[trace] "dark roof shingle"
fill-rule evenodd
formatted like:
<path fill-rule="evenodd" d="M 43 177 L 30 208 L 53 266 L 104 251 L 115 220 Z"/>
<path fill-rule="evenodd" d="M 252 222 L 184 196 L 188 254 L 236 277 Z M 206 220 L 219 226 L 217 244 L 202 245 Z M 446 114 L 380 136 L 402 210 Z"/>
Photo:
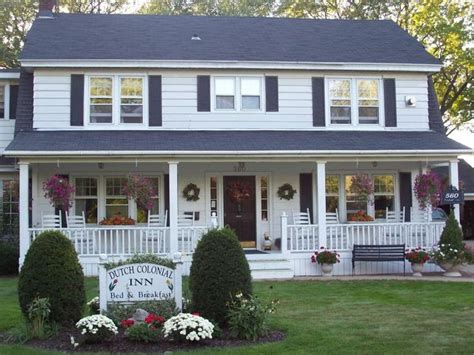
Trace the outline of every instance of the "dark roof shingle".
<path fill-rule="evenodd" d="M 256 61 L 326 63 L 351 63 L 440 64 L 438 60 L 427 53 L 422 45 L 393 22 L 388 20 L 371 21 L 365 20 L 320 20 L 276 18 L 134 15 L 106 15 L 56 14 L 53 19 L 37 18 L 28 34 L 20 59 L 135 60 L 248 61 Z M 190 40 L 196 33 L 202 40 Z"/>
<path fill-rule="evenodd" d="M 122 151 L 132 153 L 142 151 L 182 152 L 187 151 L 203 151 L 208 153 L 227 151 L 286 151 L 290 152 L 319 151 L 346 151 L 350 153 L 354 151 L 385 151 L 466 150 L 470 148 L 448 138 L 444 134 L 430 131 L 286 131 L 169 131 L 165 130 L 155 131 L 89 131 L 27 131 L 18 133 L 12 143 L 6 148 L 6 152 L 13 153 L 17 151 L 53 152 L 70 151 L 76 152 L 99 151 Z"/>

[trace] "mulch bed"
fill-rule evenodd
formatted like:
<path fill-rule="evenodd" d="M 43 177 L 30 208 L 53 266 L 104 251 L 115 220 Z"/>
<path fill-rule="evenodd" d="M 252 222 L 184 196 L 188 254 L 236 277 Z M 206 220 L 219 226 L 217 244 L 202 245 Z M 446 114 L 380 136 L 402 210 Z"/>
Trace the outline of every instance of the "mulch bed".
<path fill-rule="evenodd" d="M 116 337 L 109 341 L 95 344 L 82 344 L 75 348 L 71 345 L 71 336 L 74 336 L 76 340 L 80 338 L 79 332 L 75 329 L 62 329 L 57 335 L 45 340 L 40 340 L 36 339 L 28 341 L 25 345 L 32 347 L 52 350 L 72 352 L 95 352 L 128 353 L 132 352 L 155 353 L 162 353 L 168 351 L 190 351 L 196 349 L 219 347 L 234 347 L 280 341 L 284 339 L 284 333 L 277 331 L 270 331 L 266 336 L 262 337 L 255 341 L 251 341 L 231 339 L 225 332 L 219 339 L 214 339 L 193 343 L 188 342 L 184 343 L 176 343 L 171 341 L 161 340 L 155 343 L 139 343 L 128 340 L 125 336 L 123 330 L 120 330 Z"/>

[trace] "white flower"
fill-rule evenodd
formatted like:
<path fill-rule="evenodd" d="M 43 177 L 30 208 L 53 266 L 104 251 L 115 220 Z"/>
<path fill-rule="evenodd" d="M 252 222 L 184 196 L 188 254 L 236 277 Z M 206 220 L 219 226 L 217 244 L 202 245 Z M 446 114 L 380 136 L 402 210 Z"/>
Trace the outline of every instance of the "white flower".
<path fill-rule="evenodd" d="M 163 327 L 163 331 L 164 337 L 185 336 L 185 339 L 189 341 L 198 341 L 204 339 L 212 339 L 212 334 L 214 329 L 214 325 L 206 319 L 199 316 L 194 315 L 187 313 L 181 313 L 173 317 L 166 321 Z M 195 329 L 198 329 L 197 333 Z"/>

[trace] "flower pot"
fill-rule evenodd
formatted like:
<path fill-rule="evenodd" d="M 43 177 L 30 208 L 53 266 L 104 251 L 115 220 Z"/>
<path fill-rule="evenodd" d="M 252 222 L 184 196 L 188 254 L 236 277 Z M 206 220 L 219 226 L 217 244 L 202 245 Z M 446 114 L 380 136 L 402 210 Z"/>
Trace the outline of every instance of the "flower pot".
<path fill-rule="evenodd" d="M 324 277 L 328 277 L 332 276 L 333 264 L 321 264 L 322 276 Z"/>
<path fill-rule="evenodd" d="M 444 271 L 444 276 L 451 277 L 460 277 L 462 276 L 460 272 L 460 271 L 462 268 L 462 264 L 453 264 L 449 262 L 442 262 L 438 264 L 445 272 Z"/>
<path fill-rule="evenodd" d="M 424 264 L 425 263 L 411 263 L 412 270 L 413 272 L 413 276 L 417 277 L 421 277 L 422 276 L 422 272 Z"/>
<path fill-rule="evenodd" d="M 263 244 L 264 250 L 271 250 L 272 246 L 272 240 L 270 239 L 264 239 Z"/>

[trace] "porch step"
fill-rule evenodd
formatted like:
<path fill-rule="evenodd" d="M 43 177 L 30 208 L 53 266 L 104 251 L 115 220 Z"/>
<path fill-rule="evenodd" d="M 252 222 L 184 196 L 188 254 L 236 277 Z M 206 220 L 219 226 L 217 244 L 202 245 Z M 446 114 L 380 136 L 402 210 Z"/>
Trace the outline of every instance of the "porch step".
<path fill-rule="evenodd" d="M 256 280 L 269 279 L 285 279 L 294 277 L 294 272 L 291 266 L 290 260 L 280 258 L 256 259 L 252 259 L 248 260 L 251 272 L 252 278 Z"/>

